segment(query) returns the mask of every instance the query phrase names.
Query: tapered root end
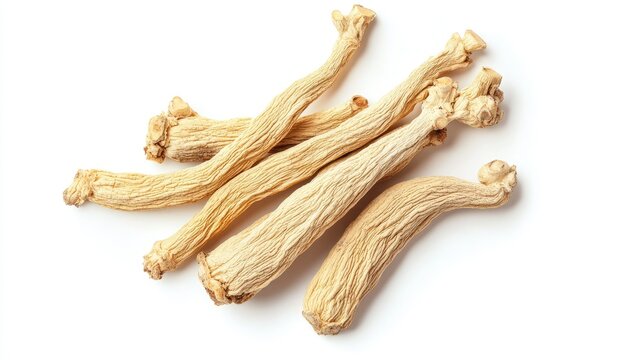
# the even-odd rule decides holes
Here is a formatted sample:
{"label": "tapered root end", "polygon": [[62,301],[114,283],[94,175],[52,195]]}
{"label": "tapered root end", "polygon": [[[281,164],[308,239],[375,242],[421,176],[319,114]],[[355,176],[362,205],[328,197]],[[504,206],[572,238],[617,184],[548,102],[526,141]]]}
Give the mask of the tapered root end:
{"label": "tapered root end", "polygon": [[336,10],[332,12],[332,19],[335,26],[340,34],[353,38],[359,42],[369,24],[372,22],[376,15],[373,11],[360,5],[354,5],[351,11],[348,15],[343,15],[340,11]]}
{"label": "tapered root end", "polygon": [[160,114],[150,118],[148,126],[148,132],[146,138],[146,145],[144,149],[147,159],[160,163],[164,162],[166,149],[169,144],[169,138],[168,134],[171,127],[177,125],[176,118],[167,116],[164,114]]}
{"label": "tapered root end", "polygon": [[144,256],[144,271],[148,273],[151,279],[160,280],[166,271],[170,271],[175,269],[177,265],[173,258],[169,252],[161,248],[161,241],[155,243],[154,247],[152,249],[148,254]]}
{"label": "tapered root end", "polygon": [[480,183],[490,186],[501,186],[507,193],[511,192],[517,183],[516,171],[516,167],[512,166],[501,160],[494,160],[481,167],[478,173],[478,176]]}
{"label": "tapered root end", "polygon": [[66,204],[69,205],[79,206],[85,202],[93,193],[92,184],[97,176],[93,170],[79,170],[76,174],[72,183],[63,193],[63,198]]}
{"label": "tapered root end", "polygon": [[499,105],[503,100],[503,93],[499,88],[502,78],[502,76],[490,68],[483,68],[478,74],[470,86],[462,91],[456,102],[454,117],[458,120],[470,126],[479,128],[491,126],[500,122],[503,117],[503,112]]}
{"label": "tapered root end", "polygon": [[342,331],[346,325],[335,322],[327,322],[321,319],[321,317],[317,314],[312,312],[302,311],[302,314],[306,320],[310,323],[315,331],[320,335],[335,335]]}
{"label": "tapered root end", "polygon": [[356,95],[351,98],[351,109],[355,112],[360,111],[368,107],[368,101],[365,97],[358,95]]}

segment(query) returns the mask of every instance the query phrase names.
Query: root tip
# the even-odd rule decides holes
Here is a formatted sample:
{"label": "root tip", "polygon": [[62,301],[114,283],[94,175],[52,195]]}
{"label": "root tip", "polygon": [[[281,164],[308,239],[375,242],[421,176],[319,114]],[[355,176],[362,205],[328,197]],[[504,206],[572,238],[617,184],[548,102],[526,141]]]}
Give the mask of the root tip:
{"label": "root tip", "polygon": [[484,40],[477,34],[471,30],[466,30],[463,37],[463,43],[466,51],[470,53],[477,51],[482,50],[486,48],[486,44]]}
{"label": "root tip", "polygon": [[188,103],[178,96],[173,97],[168,106],[168,113],[177,119],[181,119],[186,117],[195,116],[198,114],[192,109]]}
{"label": "root tip", "polygon": [[478,173],[479,182],[485,185],[498,185],[504,188],[506,192],[510,192],[517,183],[516,172],[516,167],[512,166],[501,160],[494,160],[481,167]]}
{"label": "root tip", "polygon": [[162,279],[163,272],[161,271],[160,266],[156,265],[145,265],[144,269],[148,274],[150,278],[154,280],[158,280]]}
{"label": "root tip", "polygon": [[95,173],[90,170],[78,170],[71,185],[63,192],[63,198],[66,204],[69,205],[79,206],[85,202],[92,194],[92,187],[91,185],[95,179]]}
{"label": "root tip", "polygon": [[342,331],[345,327],[341,324],[336,322],[329,322],[325,321],[317,314],[313,312],[302,311],[302,314],[306,320],[310,323],[314,330],[320,335],[335,335]]}
{"label": "root tip", "polygon": [[332,12],[332,20],[339,33],[346,33],[348,36],[353,37],[358,41],[362,38],[363,34],[370,23],[372,22],[376,15],[374,11],[360,5],[354,5],[352,9],[348,15],[343,15],[340,11],[336,10]]}
{"label": "root tip", "polygon": [[156,260],[152,254],[150,254],[144,257],[144,271],[147,272],[150,278],[156,280],[160,280],[164,273],[160,264]]}
{"label": "root tip", "polygon": [[226,290],[222,284],[211,275],[209,267],[207,263],[206,255],[202,252],[197,255],[197,261],[199,265],[199,277],[206,291],[215,304],[215,305],[219,305],[228,304],[232,302],[226,295]]}
{"label": "root tip", "polygon": [[354,12],[355,16],[357,16],[366,18],[369,22],[373,20],[376,16],[376,14],[374,11],[363,6],[358,4],[357,4],[353,6],[351,13],[352,15]]}
{"label": "root tip", "polygon": [[172,270],[176,268],[177,264],[170,252],[162,248],[162,241],[157,241],[150,252],[144,256],[144,271],[148,273],[151,278],[157,280],[161,279],[164,273]]}

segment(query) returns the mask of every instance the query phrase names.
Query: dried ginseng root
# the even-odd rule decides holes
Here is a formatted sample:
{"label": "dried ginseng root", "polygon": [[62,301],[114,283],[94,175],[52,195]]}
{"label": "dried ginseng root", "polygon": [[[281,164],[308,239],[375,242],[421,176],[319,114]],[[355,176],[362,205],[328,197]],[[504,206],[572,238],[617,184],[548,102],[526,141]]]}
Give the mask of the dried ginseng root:
{"label": "dried ginseng root", "polygon": [[[160,163],[166,158],[181,162],[202,162],[210,159],[225,146],[235,140],[250,124],[251,118],[241,118],[222,121],[218,121],[199,116],[188,104],[178,97],[174,97],[170,103],[167,113],[155,116],[150,119],[147,133],[145,151],[147,158]],[[275,148],[276,150],[300,143],[336,127],[343,122],[368,106],[368,101],[363,96],[355,95],[347,102],[327,110],[300,117],[287,135]]]}
{"label": "dried ginseng root", "polygon": [[450,121],[459,121],[473,127],[483,127],[496,124],[502,118],[498,106],[503,94],[498,90],[500,75],[489,69],[483,69],[471,85],[458,96],[455,84],[449,78],[440,78],[429,90],[429,97],[423,104],[422,113],[409,124],[392,131],[376,140],[366,147],[322,172],[308,183],[294,192],[275,210],[249,232],[231,237],[206,256],[202,253],[197,257],[200,267],[199,274],[204,286],[216,304],[240,303],[249,299],[275,279],[325,231],[348,212],[378,180],[400,169],[400,164],[405,164],[422,149],[425,140],[433,130],[445,128]]}
{"label": "dried ginseng root", "polygon": [[160,279],[163,273],[174,269],[181,263],[196,253],[211,239],[226,228],[234,219],[238,217],[252,204],[271,195],[282,191],[313,176],[319,169],[342,156],[363,146],[383,133],[412,110],[415,104],[427,97],[427,88],[439,75],[452,70],[464,68],[469,65],[471,52],[483,49],[486,44],[474,33],[468,30],[462,38],[456,34],[450,39],[441,53],[429,59],[411,73],[409,77],[375,104],[347,120],[335,128],[267,158],[234,178],[217,190],[210,198],[205,207],[177,232],[169,238],[156,242],[152,250],[144,259],[144,268],[153,279]]}
{"label": "dried ginseng root", "polygon": [[338,243],[334,246],[311,282],[305,295],[303,314],[319,334],[337,334],[350,325],[360,301],[374,288],[385,269],[412,238],[424,229],[442,213],[460,208],[496,208],[506,203],[516,182],[516,168],[498,159],[483,166],[478,173],[480,184],[466,181],[451,177],[425,177],[402,182],[386,190],[368,205],[356,219],[349,225]]}
{"label": "dried ginseng root", "polygon": [[249,168],[264,156],[287,135],[305,108],[331,86],[341,70],[358,48],[368,25],[374,18],[375,13],[359,5],[355,5],[349,14],[344,16],[337,11],[333,12],[333,21],[339,33],[339,37],[330,56],[322,66],[305,77],[297,81],[276,97],[263,113],[256,117],[238,137],[209,160],[196,166],[169,174],[149,175],[130,173],[115,173],[98,170],[79,170],[71,186],[64,191],[64,200],[69,205],[79,205],[88,200],[107,207],[125,210],[138,210],[164,207],[197,201],[212,194],[215,190],[239,173]]}

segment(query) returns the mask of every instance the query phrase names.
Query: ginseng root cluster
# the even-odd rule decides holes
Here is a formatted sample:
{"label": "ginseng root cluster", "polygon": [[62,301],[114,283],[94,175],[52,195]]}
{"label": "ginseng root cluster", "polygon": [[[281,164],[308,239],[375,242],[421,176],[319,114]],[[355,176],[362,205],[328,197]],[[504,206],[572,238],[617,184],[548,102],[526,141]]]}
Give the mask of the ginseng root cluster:
{"label": "ginseng root cluster", "polygon": [[[329,228],[347,214],[379,180],[393,176],[403,169],[425,148],[438,146],[446,140],[448,124],[456,122],[475,128],[497,125],[503,118],[501,76],[491,68],[482,68],[470,85],[463,88],[446,76],[453,71],[466,68],[472,63],[471,54],[486,48],[485,42],[471,30],[451,36],[441,51],[428,58],[380,99],[371,103],[359,94],[325,111],[302,115],[309,105],[331,87],[365,40],[365,34],[376,14],[371,10],[356,4],[347,15],[333,11],[332,21],[338,32],[337,40],[322,65],[283,90],[254,118],[214,120],[200,115],[180,97],[173,97],[166,111],[150,119],[144,148],[146,158],[160,163],[167,159],[199,163],[177,172],[154,175],[80,169],[63,195],[66,204],[78,206],[86,202],[93,202],[109,208],[132,211],[166,207],[207,199],[202,209],[173,234],[154,243],[144,259],[143,267],[152,279],[158,279],[196,257],[201,282],[215,304],[242,303],[250,299],[277,278]],[[349,225],[312,280],[305,295],[303,314],[318,334],[336,334],[349,326],[360,302],[375,286],[388,265],[410,240],[421,232],[440,214],[460,208],[492,208],[506,204],[516,183],[516,167],[494,159],[479,170],[477,183],[444,176],[423,177],[398,183],[374,199]],[[253,204],[304,181],[309,181],[289,195],[277,208],[237,234],[222,240],[220,234]],[[416,116],[401,123],[419,105],[421,110]],[[218,246],[206,254],[202,249],[218,241]]]}

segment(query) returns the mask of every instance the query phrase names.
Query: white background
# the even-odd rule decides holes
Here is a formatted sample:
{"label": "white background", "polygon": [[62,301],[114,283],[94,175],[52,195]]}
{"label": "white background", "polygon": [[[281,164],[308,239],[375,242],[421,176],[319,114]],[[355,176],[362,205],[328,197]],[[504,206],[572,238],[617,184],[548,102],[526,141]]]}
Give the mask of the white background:
{"label": "white background", "polygon": [[[494,128],[474,129],[452,124],[446,145],[422,153],[404,173],[374,188],[355,210],[331,229],[279,279],[246,304],[215,307],[201,287],[194,262],[154,282],[142,270],[142,258],[154,241],[169,236],[204,204],[134,213],[109,210],[90,203],[77,209],[63,205],[62,193],[79,167],[160,174],[186,166],[169,161],[160,165],[146,161],[142,150],[149,117],[164,110],[172,95],[180,95],[202,114],[221,119],[258,114],[279,91],[323,62],[337,37],[329,15],[335,7],[345,13],[352,7],[349,1],[309,2],[207,2],[123,1],[95,2],[63,1],[2,1],[0,11],[0,177],[1,234],[0,358],[243,358],[251,356],[325,357],[356,353],[380,355],[412,353],[433,359],[641,359],[643,355],[643,239],[640,228],[642,192],[640,183],[642,118],[640,12],[613,0],[606,6],[480,1],[370,1],[364,4],[378,13],[363,46],[337,84],[308,109],[319,111],[360,93],[374,103],[425,59],[440,50],[451,33],[473,28],[489,43],[469,71],[454,76],[465,86],[481,66],[490,66],[504,75],[506,121]],[[367,202],[391,184],[417,176],[451,175],[473,180],[479,167],[496,157],[517,165],[520,182],[510,203],[501,209],[456,211],[440,218],[399,256],[361,307],[352,328],[335,337],[317,336],[300,314],[305,287],[344,228]],[[223,235],[228,237],[279,204],[286,194],[262,201]]]}

